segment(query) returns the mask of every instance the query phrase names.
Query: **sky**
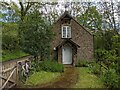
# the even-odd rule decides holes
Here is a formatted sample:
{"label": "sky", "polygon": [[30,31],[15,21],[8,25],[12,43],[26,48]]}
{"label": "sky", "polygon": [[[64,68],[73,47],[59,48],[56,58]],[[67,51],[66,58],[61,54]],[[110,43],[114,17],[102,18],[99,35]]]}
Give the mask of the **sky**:
{"label": "sky", "polygon": [[[29,1],[36,2],[42,2],[40,1],[45,2],[58,2],[59,6],[59,8],[56,7],[56,10],[60,11],[58,10],[60,9],[64,10],[65,9],[63,4],[62,6],[62,2],[64,4],[66,2],[95,2],[95,3],[103,1],[101,2],[110,2],[111,0],[30,0]],[[19,4],[19,0],[0,0],[1,1],[9,2],[9,3],[13,1],[13,3],[14,1],[17,5],[18,3],[18,7],[21,7],[19,6],[18,2]],[[120,17],[117,16],[116,19],[117,22],[120,22]],[[113,0],[111,1],[116,2],[120,2],[120,0]],[[22,0],[23,1],[27,1],[29,0]],[[120,29],[119,32],[120,34]]]}
{"label": "sky", "polygon": [[[29,1],[32,1],[32,2],[41,2],[42,1],[42,2],[57,2],[58,1],[58,2],[71,2],[72,1],[72,2],[101,2],[101,1],[104,1],[104,2],[110,2],[111,0],[29,0]],[[7,2],[14,1],[14,2],[18,3],[19,0],[0,0],[0,1],[7,1]],[[115,2],[120,2],[120,0],[112,0],[112,1],[115,1]],[[24,1],[28,1],[28,0],[24,0]],[[23,0],[22,0],[23,1]]]}
{"label": "sky", "polygon": [[[97,3],[98,2],[102,2],[100,1],[104,2],[107,1],[105,2],[110,2],[111,0],[21,0],[24,1],[30,1],[34,2],[34,1],[39,2],[43,1],[41,2],[58,2],[59,4],[59,8],[57,9],[57,6],[56,9],[59,10],[60,8],[63,9],[64,9],[64,6],[60,3],[64,3],[69,1],[69,2],[73,1],[71,2],[93,2]],[[12,1],[13,1],[17,4],[18,4],[19,7],[18,1],[19,3],[19,0],[1,0],[0,1],[10,2],[9,3]],[[116,2],[120,2],[120,0],[112,0],[112,1]],[[117,20],[118,18],[119,20],[116,21],[120,21],[120,20],[118,16]]]}

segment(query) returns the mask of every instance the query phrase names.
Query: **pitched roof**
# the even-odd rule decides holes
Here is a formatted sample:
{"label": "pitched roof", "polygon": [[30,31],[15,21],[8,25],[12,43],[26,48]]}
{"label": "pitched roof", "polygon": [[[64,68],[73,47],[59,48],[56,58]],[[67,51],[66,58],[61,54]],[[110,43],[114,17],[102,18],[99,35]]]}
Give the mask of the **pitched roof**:
{"label": "pitched roof", "polygon": [[70,18],[72,19],[73,18],[69,13],[68,11],[65,11],[64,14],[61,15],[60,19],[64,18],[66,15]]}
{"label": "pitched roof", "polygon": [[58,19],[55,23],[54,21],[54,24],[58,22],[59,20],[64,18],[66,15],[70,18],[72,19],[78,24],[91,35],[93,35],[93,34],[89,32],[89,31],[85,29],[85,27],[80,24],[77,20],[74,19],[76,18],[74,18],[70,15],[68,11],[65,11]]}
{"label": "pitched roof", "polygon": [[56,48],[58,48],[65,44],[67,42],[68,42],[77,47],[80,47],[78,44],[69,39],[64,39],[63,41],[56,46]]}

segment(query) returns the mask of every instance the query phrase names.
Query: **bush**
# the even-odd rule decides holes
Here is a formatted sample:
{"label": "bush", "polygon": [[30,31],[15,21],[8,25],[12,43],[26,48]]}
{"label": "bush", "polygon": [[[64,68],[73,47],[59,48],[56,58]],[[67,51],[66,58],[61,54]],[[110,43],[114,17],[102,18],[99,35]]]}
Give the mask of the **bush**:
{"label": "bush", "polygon": [[89,62],[85,60],[79,60],[77,64],[76,63],[76,67],[88,67],[90,63],[91,62]]}
{"label": "bush", "polygon": [[106,58],[106,54],[108,54],[108,51],[104,49],[96,49],[95,52],[95,56],[98,61],[103,60]]}
{"label": "bush", "polygon": [[31,71],[34,72],[39,72],[41,69],[39,63],[34,60],[34,62],[33,60],[31,65],[32,65]]}
{"label": "bush", "polygon": [[118,57],[117,64],[117,71],[120,75],[120,57]]}
{"label": "bush", "polygon": [[92,73],[97,74],[99,75],[101,71],[100,70],[100,65],[99,64],[94,62],[93,64],[92,62],[91,71]]}
{"label": "bush", "polygon": [[40,64],[40,68],[45,71],[58,72],[63,72],[64,71],[64,67],[63,64],[60,64],[57,62],[49,60],[46,60],[41,63]]}
{"label": "bush", "polygon": [[120,79],[118,74],[117,74],[115,69],[109,69],[111,70],[106,70],[108,71],[104,72],[102,78],[105,84],[108,88],[118,88],[119,86],[119,79]]}
{"label": "bush", "polygon": [[11,51],[16,50],[20,48],[18,36],[13,32],[13,34],[9,33],[7,33],[3,34],[2,39],[2,49]]}

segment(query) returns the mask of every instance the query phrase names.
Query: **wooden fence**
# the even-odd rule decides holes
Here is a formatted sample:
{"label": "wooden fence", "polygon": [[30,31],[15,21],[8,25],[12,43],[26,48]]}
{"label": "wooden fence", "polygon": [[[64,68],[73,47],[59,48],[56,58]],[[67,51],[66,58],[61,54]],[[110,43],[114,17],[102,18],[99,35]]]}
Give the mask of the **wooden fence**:
{"label": "wooden fence", "polygon": [[2,81],[2,83],[0,87],[1,89],[6,88],[10,88],[17,84],[18,82],[18,77],[19,79],[18,74],[18,63],[21,62],[25,62],[27,60],[31,61],[33,58],[32,56],[28,56],[26,57],[25,57],[18,59],[13,60],[1,63],[0,69],[1,68],[2,68],[2,72],[0,72],[0,78],[1,80],[0,81]]}
{"label": "wooden fence", "polygon": [[4,83],[0,89],[1,90],[5,88],[11,88],[15,86],[16,84],[16,82],[15,81],[11,81],[10,79],[13,75],[15,71],[17,68],[17,66],[12,67],[14,68],[8,69],[12,71],[11,72],[8,78],[4,77],[5,76],[0,76],[5,82]]}

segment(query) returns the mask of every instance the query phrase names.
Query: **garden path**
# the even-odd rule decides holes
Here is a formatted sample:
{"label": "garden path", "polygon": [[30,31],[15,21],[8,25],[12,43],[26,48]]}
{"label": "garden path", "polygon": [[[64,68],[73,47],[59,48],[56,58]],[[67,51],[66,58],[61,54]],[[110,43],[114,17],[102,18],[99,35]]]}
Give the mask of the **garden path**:
{"label": "garden path", "polygon": [[36,87],[43,88],[69,88],[71,85],[76,83],[77,81],[78,73],[75,68],[76,67],[67,67],[64,73],[60,75],[62,76],[58,77],[58,79],[56,81],[45,84],[38,86]]}

